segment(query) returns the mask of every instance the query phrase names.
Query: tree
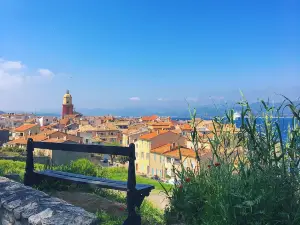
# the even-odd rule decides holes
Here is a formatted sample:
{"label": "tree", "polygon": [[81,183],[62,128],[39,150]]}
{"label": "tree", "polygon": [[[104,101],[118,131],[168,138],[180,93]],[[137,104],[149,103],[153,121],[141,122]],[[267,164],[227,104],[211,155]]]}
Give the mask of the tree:
{"label": "tree", "polygon": [[[112,142],[110,143],[104,143],[105,146],[122,146],[117,142]],[[114,161],[118,156],[110,154],[111,165],[112,164],[113,164]]]}

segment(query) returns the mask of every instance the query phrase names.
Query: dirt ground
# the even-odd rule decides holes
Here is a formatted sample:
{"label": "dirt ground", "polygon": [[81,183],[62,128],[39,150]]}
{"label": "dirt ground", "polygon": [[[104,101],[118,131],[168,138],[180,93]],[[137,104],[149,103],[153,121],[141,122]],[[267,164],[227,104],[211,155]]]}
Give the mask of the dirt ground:
{"label": "dirt ground", "polygon": [[120,203],[114,202],[107,199],[94,194],[82,192],[74,192],[62,191],[60,192],[55,192],[51,193],[51,196],[57,197],[64,200],[69,203],[79,207],[83,208],[87,211],[94,213],[101,209],[110,214],[110,215],[119,216],[125,215],[127,214],[120,209],[125,208],[127,206]]}
{"label": "dirt ground", "polygon": [[[126,205],[116,202],[114,202],[100,196],[91,193],[79,192],[75,192],[62,191],[58,192],[55,192],[51,193],[51,196],[57,197],[66,201],[67,202],[76,206],[79,206],[90,212],[94,212],[93,213],[97,212],[97,210],[101,209],[107,212],[112,215],[119,216],[124,215],[124,212],[122,212],[121,208],[126,208]],[[164,210],[167,204],[168,204],[168,200],[163,193],[153,192],[151,192],[150,197],[149,195],[146,199],[151,202],[154,206],[162,210]]]}

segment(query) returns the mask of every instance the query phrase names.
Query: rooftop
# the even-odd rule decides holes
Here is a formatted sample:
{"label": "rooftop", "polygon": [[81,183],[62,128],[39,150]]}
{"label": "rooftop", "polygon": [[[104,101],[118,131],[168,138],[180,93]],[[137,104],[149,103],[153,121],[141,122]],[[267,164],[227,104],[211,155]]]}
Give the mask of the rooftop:
{"label": "rooftop", "polygon": [[[164,153],[164,155],[170,157],[179,159],[180,158],[180,154],[181,152],[181,156],[186,157],[196,158],[196,154],[194,150],[192,149],[187,148],[183,147],[180,147],[180,152],[179,154],[179,149],[174,150]],[[177,146],[176,148],[178,148]]]}
{"label": "rooftop", "polygon": [[173,149],[176,145],[177,147],[176,143],[175,146],[173,144],[169,143],[169,144],[162,145],[162,146],[152,149],[151,148],[151,153],[163,154],[172,150],[172,147]]}
{"label": "rooftop", "polygon": [[168,132],[171,132],[169,131],[165,131],[163,130],[159,132],[154,132],[142,135],[141,137],[140,135],[140,139],[149,140],[150,140],[159,135],[164,134]]}
{"label": "rooftop", "polygon": [[38,125],[36,124],[25,124],[21,126],[16,128],[15,131],[16,132],[23,132],[36,126]]}
{"label": "rooftop", "polygon": [[151,116],[145,116],[141,118],[143,122],[144,121],[153,121],[159,118],[158,117],[157,115],[153,115]]}

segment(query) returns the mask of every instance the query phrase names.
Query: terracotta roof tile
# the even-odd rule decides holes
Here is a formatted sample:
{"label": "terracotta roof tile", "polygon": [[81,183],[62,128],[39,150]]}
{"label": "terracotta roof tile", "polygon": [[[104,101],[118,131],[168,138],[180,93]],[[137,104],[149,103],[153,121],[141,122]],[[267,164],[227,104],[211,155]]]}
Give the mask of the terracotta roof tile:
{"label": "terracotta roof tile", "polygon": [[25,124],[23,125],[22,125],[14,130],[16,131],[14,132],[23,132],[36,126],[38,125],[36,124]]}
{"label": "terracotta roof tile", "polygon": [[151,149],[151,153],[163,154],[169,151],[171,151],[172,147],[172,144],[167,144],[153,149]]}
{"label": "terracotta roof tile", "polygon": [[151,116],[145,116],[141,118],[143,122],[144,121],[153,121],[159,118],[158,117],[157,115],[153,115]]}
{"label": "terracotta roof tile", "polygon": [[41,133],[36,135],[30,136],[27,138],[32,138],[34,142],[35,141],[42,141],[48,138],[47,137],[44,133],[43,133]]}
{"label": "terracotta roof tile", "polygon": [[142,135],[141,137],[140,135],[140,139],[149,140],[150,140],[155,137],[161,134],[163,134],[171,131],[165,131],[163,130],[159,132],[154,132]]}
{"label": "terracotta roof tile", "polygon": [[[185,157],[187,157],[196,158],[196,154],[194,150],[192,149],[187,148],[183,147],[180,147],[180,151],[182,156]],[[165,156],[177,158],[179,159],[180,158],[179,149],[175,149],[177,150],[174,150],[164,153]]]}
{"label": "terracotta roof tile", "polygon": [[58,122],[63,125],[68,125],[66,124],[70,123],[70,119],[69,118],[66,118],[62,119]]}
{"label": "terracotta roof tile", "polygon": [[192,127],[188,124],[183,124],[181,125],[180,126],[181,130],[185,130],[192,131]]}
{"label": "terracotta roof tile", "polygon": [[20,138],[13,140],[6,143],[8,145],[12,145],[17,144],[26,145],[27,144],[27,140],[23,138]]}

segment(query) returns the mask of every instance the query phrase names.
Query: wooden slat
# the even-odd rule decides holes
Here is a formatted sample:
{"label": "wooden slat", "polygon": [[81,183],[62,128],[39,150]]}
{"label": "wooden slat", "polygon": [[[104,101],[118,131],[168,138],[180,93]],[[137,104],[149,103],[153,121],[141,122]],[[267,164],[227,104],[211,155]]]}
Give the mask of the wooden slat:
{"label": "wooden slat", "polygon": [[[61,175],[68,177],[72,177],[91,180],[98,181],[100,181],[105,182],[109,184],[112,183],[112,184],[116,184],[127,187],[127,182],[121,181],[111,180],[104,178],[97,177],[87,176],[84,175],[71,173],[59,171],[46,170],[44,171],[48,173],[51,171],[51,173]],[[150,190],[154,189],[154,186],[145,184],[137,184],[136,187],[137,190],[149,189]]]}
{"label": "wooden slat", "polygon": [[95,186],[104,188],[118,190],[122,191],[126,191],[127,190],[126,186],[115,183],[116,184],[110,183],[108,183],[104,181],[98,180],[99,181],[86,179],[81,178],[71,177],[54,173],[51,171],[40,171],[38,172],[34,172],[37,174],[44,177],[51,177],[56,179],[70,181],[76,183],[82,184],[86,184],[95,185]]}
{"label": "wooden slat", "polygon": [[[83,184],[89,184],[104,188],[118,190],[123,191],[127,191],[127,182],[117,181],[107,179],[81,175],[79,174],[75,174],[64,172],[48,170],[44,170],[46,171],[41,171],[35,172],[36,174],[47,177],[51,177],[62,180],[70,181]],[[154,187],[150,185],[149,185],[140,184],[136,187],[138,191],[150,191],[155,188]]]}
{"label": "wooden slat", "polygon": [[35,148],[46,149],[57,150],[75,152],[97,153],[106,154],[129,156],[135,153],[130,152],[133,150],[128,147],[110,146],[93,145],[79,144],[55,143],[45,142],[33,142],[33,147]]}

